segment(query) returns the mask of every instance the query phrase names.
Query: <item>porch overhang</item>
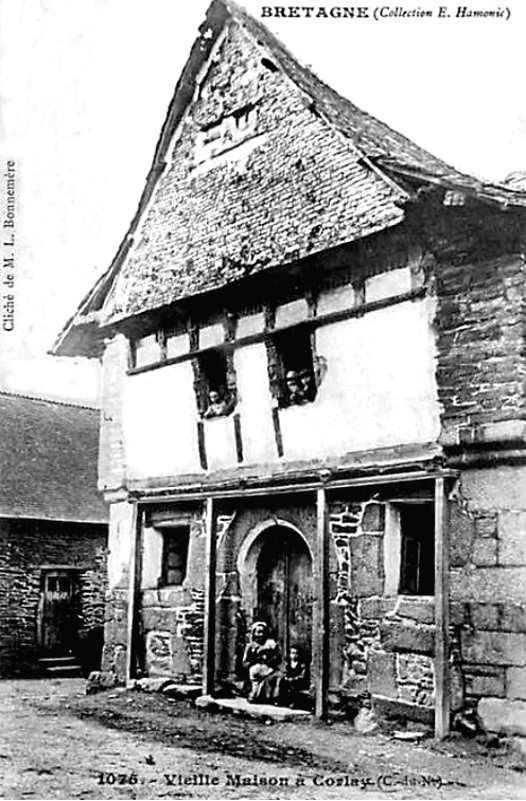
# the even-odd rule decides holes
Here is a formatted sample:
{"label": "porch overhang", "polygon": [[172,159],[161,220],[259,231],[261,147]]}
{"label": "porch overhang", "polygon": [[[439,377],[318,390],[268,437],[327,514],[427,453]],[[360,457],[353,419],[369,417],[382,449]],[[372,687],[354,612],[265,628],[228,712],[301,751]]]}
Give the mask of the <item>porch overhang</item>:
{"label": "porch overhang", "polygon": [[313,652],[313,677],[316,690],[315,715],[325,719],[328,710],[329,618],[328,555],[329,542],[328,509],[328,495],[342,490],[369,487],[424,484],[426,496],[435,503],[435,734],[439,740],[449,733],[450,704],[449,693],[449,549],[448,494],[458,473],[444,465],[442,457],[434,446],[416,450],[402,454],[389,449],[361,455],[352,466],[335,465],[279,475],[249,476],[235,479],[211,475],[207,481],[150,486],[136,482],[129,490],[129,499],[136,507],[136,521],[133,565],[130,572],[129,661],[128,678],[132,678],[133,655],[137,650],[136,636],[140,575],[139,552],[141,522],[148,507],[153,505],[188,502],[202,502],[205,508],[206,553],[205,625],[203,680],[203,694],[213,697],[215,692],[216,626],[216,505],[223,499],[239,499],[285,494],[311,494],[316,507],[317,528],[313,570],[317,589],[314,611],[315,627],[318,634]]}

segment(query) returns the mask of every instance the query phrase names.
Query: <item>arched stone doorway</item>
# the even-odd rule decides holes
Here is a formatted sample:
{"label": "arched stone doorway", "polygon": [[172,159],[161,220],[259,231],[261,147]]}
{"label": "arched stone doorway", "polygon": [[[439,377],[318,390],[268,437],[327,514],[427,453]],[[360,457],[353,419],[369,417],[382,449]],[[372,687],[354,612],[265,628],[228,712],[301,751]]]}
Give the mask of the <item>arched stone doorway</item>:
{"label": "arched stone doorway", "polygon": [[299,646],[306,658],[310,661],[312,650],[312,605],[313,597],[312,556],[308,545],[300,531],[290,524],[275,519],[261,524],[247,538],[238,563],[240,573],[243,604],[249,625],[256,620],[264,620],[279,643],[285,657],[292,644]]}

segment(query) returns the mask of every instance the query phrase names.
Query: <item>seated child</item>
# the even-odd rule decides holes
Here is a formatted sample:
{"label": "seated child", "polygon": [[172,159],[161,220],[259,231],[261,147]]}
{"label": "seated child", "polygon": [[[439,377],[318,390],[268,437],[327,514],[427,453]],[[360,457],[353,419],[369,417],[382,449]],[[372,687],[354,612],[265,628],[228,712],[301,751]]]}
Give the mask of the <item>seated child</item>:
{"label": "seated child", "polygon": [[296,646],[291,646],[289,652],[289,657],[286,664],[284,676],[280,680],[280,703],[290,707],[296,707],[301,701],[301,691],[308,689],[309,685],[308,664],[301,659],[299,648]]}

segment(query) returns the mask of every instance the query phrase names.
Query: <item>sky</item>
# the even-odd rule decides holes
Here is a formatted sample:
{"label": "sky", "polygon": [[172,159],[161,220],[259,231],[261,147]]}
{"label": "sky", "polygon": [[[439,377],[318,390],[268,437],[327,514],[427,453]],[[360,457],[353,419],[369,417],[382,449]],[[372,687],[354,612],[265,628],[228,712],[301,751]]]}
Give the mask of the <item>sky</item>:
{"label": "sky", "polygon": [[[96,278],[107,268],[134,214],[171,96],[207,8],[205,0],[17,0],[0,0],[0,155],[3,177],[7,160],[15,160],[17,197],[15,239],[15,330],[0,330],[0,388],[96,403],[99,390],[99,367],[95,360],[54,358],[45,354]],[[371,16],[365,19],[315,17],[319,4],[309,18],[262,17],[264,4],[245,0],[247,10],[270,27],[298,58],[341,94],[461,170],[498,181],[511,172],[526,169],[526,93],[523,89],[526,4],[521,0],[505,0],[507,6],[479,0],[468,10],[503,10],[502,17],[477,19],[457,16],[458,4],[444,6],[428,0],[417,3],[401,0],[382,6],[360,0]],[[390,16],[375,20],[375,8],[386,14],[403,10],[433,10],[433,18]],[[6,199],[4,176],[1,199],[4,216]],[[438,18],[441,5],[450,16]],[[340,6],[325,4],[326,13]],[[11,252],[4,244],[1,255]]]}

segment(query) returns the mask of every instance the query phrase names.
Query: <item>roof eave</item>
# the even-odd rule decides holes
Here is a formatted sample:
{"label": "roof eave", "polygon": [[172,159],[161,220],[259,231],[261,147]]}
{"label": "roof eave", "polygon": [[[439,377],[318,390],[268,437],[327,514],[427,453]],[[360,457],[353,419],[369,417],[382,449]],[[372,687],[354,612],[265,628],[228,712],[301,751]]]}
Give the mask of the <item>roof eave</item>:
{"label": "roof eave", "polygon": [[93,312],[101,311],[107,297],[134,241],[134,236],[160,176],[166,166],[165,158],[175,131],[194,92],[195,82],[231,12],[224,0],[213,0],[207,11],[205,19],[199,28],[199,34],[193,45],[188,59],[177,83],[156,146],[153,161],[147,176],[137,209],[116,254],[109,267],[82,301],[74,314],[68,321],[49,350],[50,355],[71,357],[78,356],[94,357],[99,355],[104,336],[98,320],[96,324],[90,316]]}

